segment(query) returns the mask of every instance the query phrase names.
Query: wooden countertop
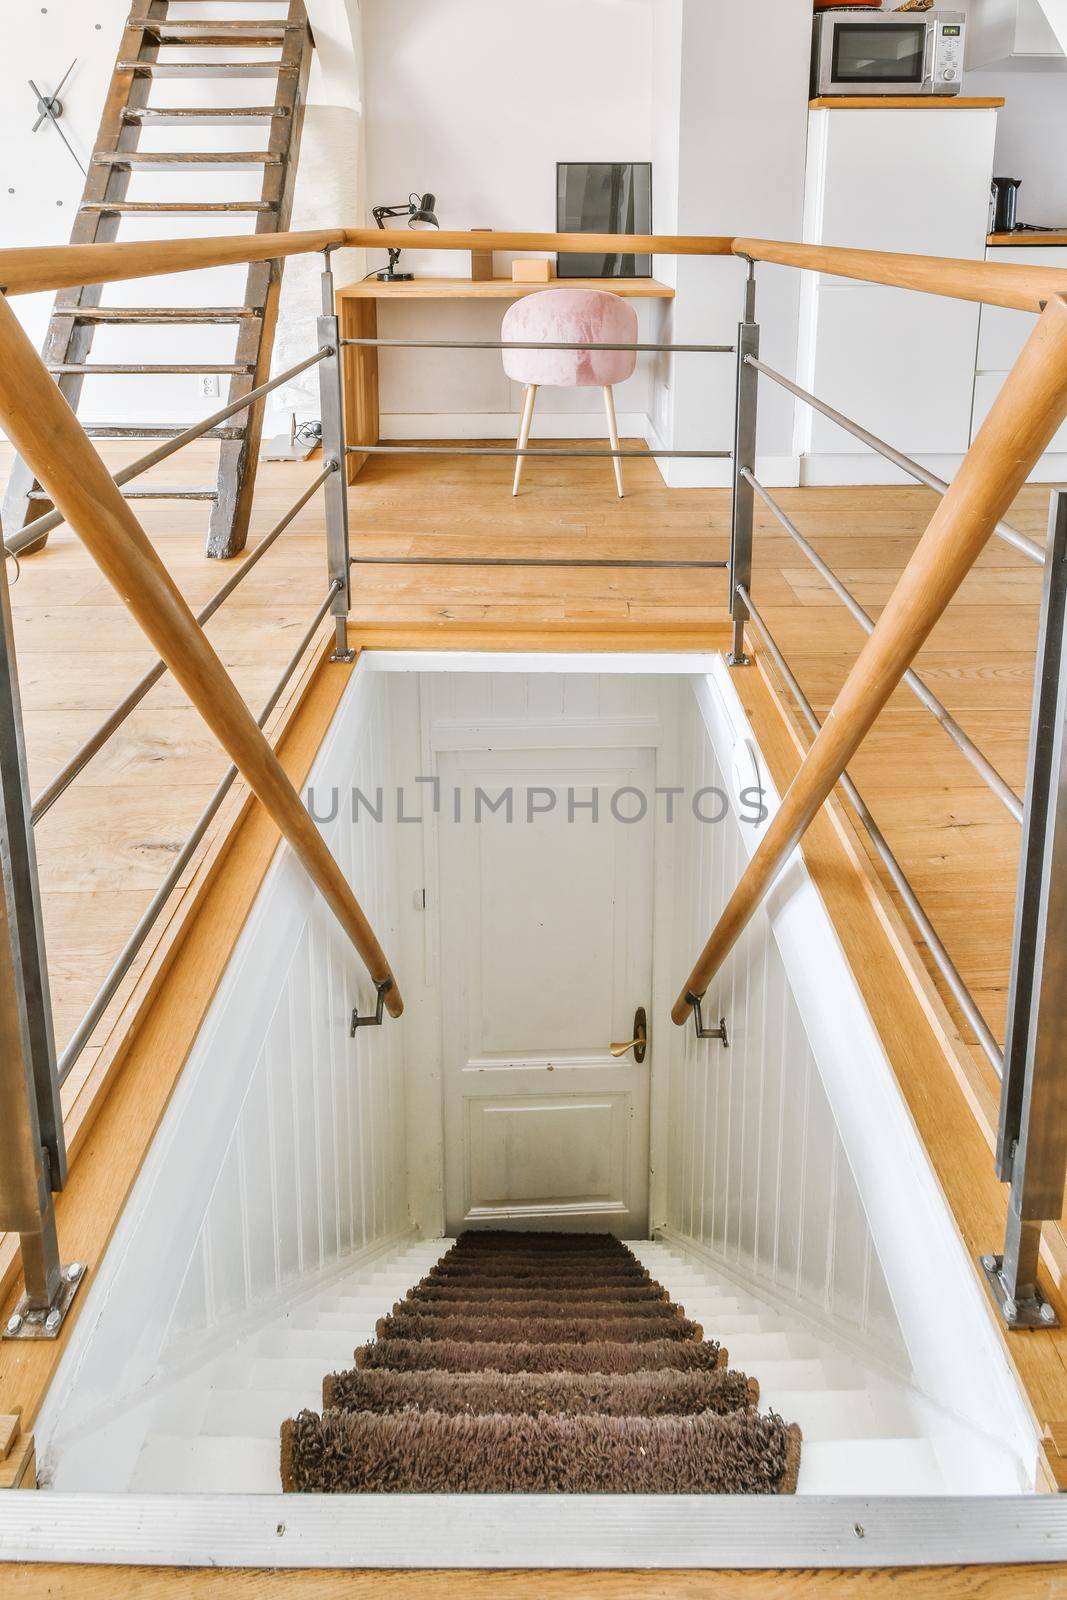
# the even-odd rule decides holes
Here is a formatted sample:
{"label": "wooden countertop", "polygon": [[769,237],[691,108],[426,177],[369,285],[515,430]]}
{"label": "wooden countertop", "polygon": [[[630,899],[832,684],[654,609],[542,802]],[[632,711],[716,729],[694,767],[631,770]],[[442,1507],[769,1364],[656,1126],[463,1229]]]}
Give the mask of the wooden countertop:
{"label": "wooden countertop", "polygon": [[380,282],[373,278],[343,286],[337,292],[338,298],[365,299],[515,299],[553,287],[607,290],[620,296],[631,298],[672,299],[676,293],[672,287],[650,278],[577,278],[553,279],[546,283],[515,282],[509,278],[496,278],[479,282],[461,278],[421,277],[405,282]]}
{"label": "wooden countertop", "polygon": [[1033,248],[1038,247],[1067,247],[1067,231],[1031,233],[1023,231],[1014,233],[1002,234],[993,233],[987,236],[987,245],[991,247]]}
{"label": "wooden countertop", "polygon": [[828,96],[809,100],[809,107],[813,109],[847,110],[864,109],[893,110],[950,110],[999,109],[1005,105],[1004,97],[921,96]]}

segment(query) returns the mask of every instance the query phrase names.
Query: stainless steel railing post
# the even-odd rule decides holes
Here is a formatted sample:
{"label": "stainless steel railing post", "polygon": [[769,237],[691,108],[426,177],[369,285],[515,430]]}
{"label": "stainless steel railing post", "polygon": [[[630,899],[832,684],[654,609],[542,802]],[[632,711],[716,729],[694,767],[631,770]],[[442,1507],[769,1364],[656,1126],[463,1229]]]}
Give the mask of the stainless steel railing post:
{"label": "stainless steel railing post", "polygon": [[52,1194],[66,1179],[66,1158],[35,850],[31,823],[24,735],[18,683],[6,562],[0,562],[0,777],[0,1115],[0,1230],[19,1233],[26,1292],[5,1330],[5,1337],[54,1337],[81,1274],[81,1267],[64,1272],[60,1259]]}
{"label": "stainless steel railing post", "polygon": [[322,275],[322,314],[316,323],[319,348],[329,346],[332,352],[319,366],[323,463],[332,469],[324,488],[328,576],[330,584],[338,583],[331,609],[335,622],[335,647],[331,660],[349,662],[355,653],[348,645],[347,622],[351,601],[349,552],[348,485],[344,413],[344,355],[334,295],[334,280],[328,250],[324,254],[324,269]]}
{"label": "stainless steel railing post", "polygon": [[1067,617],[1067,491],[1053,493],[1032,712],[1022,852],[1018,884],[997,1157],[997,1176],[1011,1184],[1004,1256],[985,1256],[982,1263],[993,1294],[1009,1328],[1051,1326],[1057,1318],[1036,1282],[1042,1221],[1061,1217],[1067,1166],[1067,1074],[1064,1070],[1064,1038],[1067,1031]]}
{"label": "stainless steel railing post", "polygon": [[758,358],[760,331],[755,318],[755,287],[754,264],[749,262],[746,286],[744,319],[738,327],[737,352],[732,518],[729,576],[729,600],[733,629],[732,649],[728,659],[730,666],[747,665],[744,649],[744,626],[750,615],[741,594],[750,592],[752,580],[752,542],[754,515],[754,492],[745,474],[755,472],[758,395],[758,373],[748,360],[750,356]]}

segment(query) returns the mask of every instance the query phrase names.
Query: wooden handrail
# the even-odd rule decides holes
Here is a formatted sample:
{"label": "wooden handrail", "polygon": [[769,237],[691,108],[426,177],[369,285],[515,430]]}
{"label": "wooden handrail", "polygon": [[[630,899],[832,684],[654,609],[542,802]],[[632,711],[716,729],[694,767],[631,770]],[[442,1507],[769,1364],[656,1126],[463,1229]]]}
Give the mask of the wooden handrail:
{"label": "wooden handrail", "polygon": [[[492,234],[492,249],[571,252],[606,251],[659,255],[736,256],[1014,309],[1037,311],[1054,295],[1067,293],[1067,269],[1038,267],[836,248],[726,236],[573,234],[498,231]],[[420,249],[433,251],[485,249],[485,232],[358,228],[320,231],[49,247],[0,250],[0,290],[14,295],[269,259],[339,247]]]}
{"label": "wooden handrail", "polygon": [[778,872],[845,771],[851,759],[1067,414],[1067,297],[1051,299],[903,573],[818,734],[672,1009],[672,1020],[682,1025],[691,1013],[691,996],[701,998]]}
{"label": "wooden handrail", "polygon": [[400,1016],[404,1006],[388,962],[360,905],[277,758],[178,589],[65,399],[60,393],[7,302],[0,298],[0,421],[14,445],[117,592],[282,833],[363,959],[376,985],[392,982],[384,1001],[392,1017]]}
{"label": "wooden handrail", "polygon": [[743,238],[733,240],[733,252],[739,256],[857,280],[1007,308],[1037,312],[1054,296],[1067,294],[1067,268],[1023,266],[1000,262],[977,261]]}
{"label": "wooden handrail", "polygon": [[[289,232],[237,237],[215,236],[199,239],[161,240],[0,250],[0,290],[13,295],[247,262],[318,251],[328,247],[452,250],[485,249],[485,232],[455,231],[451,232],[338,228],[313,232]],[[732,237],[493,232],[493,250],[604,251],[683,255],[731,255]]]}
{"label": "wooden handrail", "polygon": [[345,245],[345,231],[339,229],[240,236],[215,236],[199,239],[152,240],[0,250],[0,290],[11,296],[235,264],[241,264],[307,253]]}
{"label": "wooden handrail", "polygon": [[595,253],[615,253],[665,255],[727,256],[733,252],[733,236],[569,233],[514,231],[472,232],[468,230],[424,230],[359,228],[346,230],[346,244],[351,247],[445,250],[472,250]]}

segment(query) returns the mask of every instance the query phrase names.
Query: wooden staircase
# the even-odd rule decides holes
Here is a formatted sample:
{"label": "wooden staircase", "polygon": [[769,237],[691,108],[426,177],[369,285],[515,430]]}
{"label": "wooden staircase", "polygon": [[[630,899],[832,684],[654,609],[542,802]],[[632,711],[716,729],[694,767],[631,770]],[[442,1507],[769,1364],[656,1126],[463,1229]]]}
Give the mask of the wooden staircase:
{"label": "wooden staircase", "polygon": [[[257,234],[289,228],[313,40],[303,0],[290,0],[286,14],[274,20],[169,20],[170,0],[138,0],[124,32],[71,240],[78,244],[115,241],[125,216],[249,214]],[[44,350],[45,361],[70,405],[77,410],[85,378],[92,375],[219,374],[229,377],[228,401],[236,401],[269,378],[284,263],[271,261],[249,265],[243,305],[205,307],[171,306],[127,309],[100,306],[100,284],[57,293]],[[133,483],[122,491],[129,498],[211,501],[207,555],[229,557],[245,547],[265,405],[261,401],[205,436],[220,441],[216,484],[191,487]],[[101,325],[234,325],[238,329],[233,362],[199,364],[89,361],[95,331]],[[198,201],[128,200],[131,177],[142,172],[193,173],[262,170],[259,199]],[[274,81],[273,103],[251,106],[213,105],[168,107],[152,89],[157,80],[241,80],[250,78]],[[268,130],[260,148],[244,151],[160,151],[139,149],[142,128],[205,126],[256,126]],[[12,471],[3,508],[3,527],[9,535],[52,508],[47,495],[20,459]],[[183,425],[126,423],[89,427],[97,438],[164,439],[181,433]],[[212,59],[211,51],[278,47],[278,58],[235,61]],[[175,47],[206,52],[202,61],[169,57]],[[234,5],[264,4],[264,0],[229,0]],[[202,0],[180,0],[183,10]]]}

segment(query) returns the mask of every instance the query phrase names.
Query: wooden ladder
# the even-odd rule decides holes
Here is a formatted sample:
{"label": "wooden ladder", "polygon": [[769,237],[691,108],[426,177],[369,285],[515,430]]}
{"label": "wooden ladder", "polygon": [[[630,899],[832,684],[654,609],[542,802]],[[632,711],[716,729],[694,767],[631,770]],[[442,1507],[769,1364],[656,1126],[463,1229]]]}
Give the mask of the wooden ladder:
{"label": "wooden ladder", "polygon": [[[125,215],[251,214],[256,234],[287,230],[290,222],[313,40],[303,0],[290,0],[286,15],[275,20],[168,20],[171,0],[138,0],[124,32],[71,240],[75,244],[115,241]],[[268,379],[277,320],[283,262],[269,261],[248,266],[244,304],[218,307],[103,308],[100,284],[58,292],[42,354],[70,406],[76,410],[86,375],[218,372],[229,377],[229,401],[235,401]],[[227,558],[245,547],[265,407],[262,400],[205,436],[220,441],[217,482],[203,487],[130,486],[122,491],[129,498],[211,501],[207,555]],[[97,327],[141,324],[234,324],[238,326],[233,363],[191,364],[91,363],[88,359]],[[132,174],[153,170],[174,173],[224,170],[263,170],[260,199],[236,201],[127,201]],[[157,152],[138,149],[143,127],[258,126],[270,129],[264,148],[252,152]],[[241,80],[251,78],[276,80],[273,105],[169,107],[154,103],[152,92],[156,80]],[[3,529],[9,535],[51,509],[51,502],[21,459],[13,467],[3,508]],[[164,439],[181,433],[183,425],[117,424],[87,428],[92,437]],[[280,46],[280,60],[239,61],[211,60],[211,49]],[[167,59],[167,47],[193,47],[208,53],[202,61]],[[262,4],[262,0],[229,0],[232,5]]]}

